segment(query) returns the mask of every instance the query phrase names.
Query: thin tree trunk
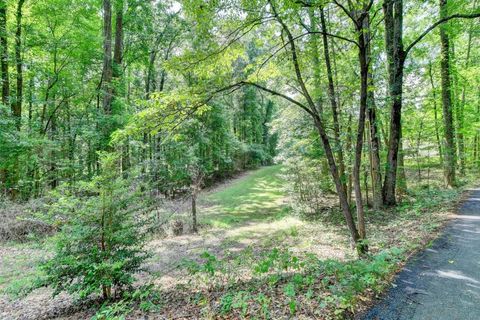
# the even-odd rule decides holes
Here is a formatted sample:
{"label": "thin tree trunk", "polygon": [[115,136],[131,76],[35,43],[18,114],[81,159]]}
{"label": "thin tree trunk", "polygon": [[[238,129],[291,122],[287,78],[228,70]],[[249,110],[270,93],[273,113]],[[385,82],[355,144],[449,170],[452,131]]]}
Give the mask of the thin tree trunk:
{"label": "thin tree trunk", "polygon": [[[458,118],[458,143],[460,163],[460,173],[465,176],[466,164],[466,160],[464,134],[464,111],[466,103],[466,92],[467,84],[465,83],[462,89],[462,98],[461,102],[459,106],[458,115],[457,120]],[[468,34],[467,51],[465,63],[465,68],[468,68],[470,63],[470,59],[472,43],[473,23],[470,26]],[[475,6],[477,1],[474,1],[474,6]]]}
{"label": "thin tree trunk", "polygon": [[420,155],[420,149],[422,138],[423,129],[424,125],[424,121],[422,117],[418,131],[416,145],[416,157],[417,165],[418,179],[420,183],[422,179],[421,174]]}
{"label": "thin tree trunk", "polygon": [[[323,114],[322,87],[321,79],[320,58],[318,44],[318,28],[317,30],[318,20],[314,8],[309,8],[310,29],[313,33],[309,38],[309,46],[312,54],[311,57],[311,61],[313,68],[313,73],[314,87],[312,91],[312,97],[315,104],[316,111],[320,114]],[[321,170],[322,176],[329,176],[329,168],[326,159],[322,158],[321,161]]]}
{"label": "thin tree trunk", "polygon": [[[50,150],[49,158],[50,166],[49,170],[50,174],[50,186],[52,190],[56,189],[58,186],[58,182],[57,161],[56,156],[57,158],[57,153],[55,149],[54,148]],[[51,124],[49,134],[51,142],[55,142],[57,135],[57,121],[56,116],[54,112],[52,112],[52,114],[50,118],[49,119]],[[55,101],[55,93],[52,98],[52,101]],[[47,126],[45,131],[46,131],[48,127]]]}
{"label": "thin tree trunk", "polygon": [[[442,25],[440,28],[441,50],[441,67],[442,89],[442,100],[444,127],[445,149],[445,157],[444,168],[445,184],[449,187],[455,186],[455,164],[456,160],[455,143],[455,135],[453,123],[453,116],[451,90],[450,65],[450,44],[449,37],[447,33],[446,25]],[[441,18],[447,17],[447,0],[440,0],[440,12]]]}
{"label": "thin tree trunk", "polygon": [[335,146],[336,150],[338,164],[340,176],[345,190],[346,188],[345,164],[342,145],[340,135],[339,109],[337,102],[335,88],[331,63],[330,56],[328,39],[326,34],[327,32],[325,16],[323,6],[320,10],[321,20],[321,25],[323,34],[323,38],[324,56],[326,66],[328,82],[328,91],[332,112],[334,131]]}
{"label": "thin tree trunk", "polygon": [[[365,204],[367,207],[371,206],[371,202],[369,196],[369,188],[368,183],[369,173],[369,171],[371,175],[371,158],[372,154],[373,153],[369,152],[366,155],[364,151],[363,153],[364,171],[364,180],[365,200]],[[365,130],[364,133],[364,138],[365,144],[370,144],[369,131],[370,130]],[[366,159],[367,157],[370,158],[370,162],[369,160],[370,165],[368,165]],[[368,126],[368,123],[366,123],[365,126]],[[375,190],[372,190],[372,196],[374,191]]]}
{"label": "thin tree trunk", "polygon": [[369,121],[370,137],[370,155],[372,182],[373,207],[378,210],[383,207],[382,184],[382,179],[380,165],[381,167],[380,156],[380,143],[376,112],[374,89],[374,81],[371,60],[372,61],[370,40],[371,42],[369,21],[367,19],[367,24],[365,28],[365,41],[368,66],[368,72],[367,76],[368,80],[367,91],[367,113]]}
{"label": "thin tree trunk", "polygon": [[16,76],[16,82],[17,86],[16,91],[16,98],[14,106],[13,105],[14,110],[13,114],[16,119],[16,124],[17,130],[20,130],[21,124],[22,111],[23,91],[23,64],[21,52],[22,52],[22,44],[21,40],[22,34],[22,8],[25,0],[19,0],[17,5],[16,18],[15,48],[16,69],[17,73]]}
{"label": "thin tree trunk", "polygon": [[191,200],[192,218],[192,230],[195,234],[196,233],[198,232],[197,223],[197,213],[196,198],[196,194],[192,194]]}
{"label": "thin tree trunk", "polygon": [[358,54],[360,65],[361,80],[360,99],[360,106],[355,151],[353,173],[353,183],[354,187],[357,216],[358,231],[361,239],[365,239],[366,235],[366,230],[364,216],[364,208],[361,189],[360,174],[363,145],[363,139],[364,135],[368,93],[368,59],[367,54],[365,28],[368,24],[364,21],[369,18],[366,17],[356,22],[360,27],[356,30],[359,34],[358,42],[359,44],[359,50]]}
{"label": "thin tree trunk", "polygon": [[103,48],[103,109],[105,114],[109,115],[112,111],[112,98],[113,94],[112,81],[113,72],[112,61],[112,8],[110,0],[103,0],[103,35],[104,37]]}
{"label": "thin tree trunk", "polygon": [[[5,0],[0,0],[0,31],[1,61],[1,68],[2,76],[1,74],[2,86],[2,103],[6,106],[8,106],[9,100],[9,87],[8,64],[8,57],[7,34],[6,24],[7,22],[7,6]],[[4,187],[4,192],[7,193],[8,189],[9,180],[10,172],[6,169],[2,169],[0,173],[0,177],[2,184]],[[12,114],[16,114],[14,108],[12,105]]]}
{"label": "thin tree trunk", "polygon": [[[2,83],[2,101],[4,105],[8,106],[10,98],[9,78],[8,69],[8,52],[7,29],[7,5],[5,0],[0,0],[0,34],[1,56],[1,61]],[[12,113],[15,114],[15,110],[12,104]]]}
{"label": "thin tree trunk", "polygon": [[[475,135],[474,142],[474,154],[473,158],[475,166],[478,170],[480,167],[480,139],[478,131]],[[476,122],[480,121],[480,88],[478,88],[478,99],[476,113]]]}
{"label": "thin tree trunk", "polygon": [[121,77],[122,71],[123,47],[123,20],[124,0],[117,0],[116,5],[115,34],[115,38],[113,60],[113,78],[117,78]]}
{"label": "thin tree trunk", "polygon": [[34,96],[33,95],[34,85],[34,81],[33,77],[31,77],[29,82],[28,101],[28,129],[30,134],[32,131],[32,126],[33,108],[33,100]]}
{"label": "thin tree trunk", "polygon": [[[352,130],[353,122],[352,115],[350,113],[348,120],[348,134],[346,144],[346,150],[352,150],[353,141],[352,143],[353,132]],[[350,172],[349,171],[348,178],[347,193],[348,199],[348,203],[351,204],[352,202],[353,180],[352,173]],[[348,163],[349,167],[353,167],[351,159],[353,158],[350,155],[348,159]]]}
{"label": "thin tree trunk", "polygon": [[320,62],[318,46],[318,34],[314,33],[319,31],[317,29],[318,20],[315,14],[314,8],[309,8],[310,29],[313,33],[309,39],[309,43],[310,49],[312,53],[311,60],[313,68],[313,73],[314,87],[312,92],[312,96],[319,113],[322,114],[323,112],[322,91],[321,84],[321,77]]}
{"label": "thin tree trunk", "polygon": [[436,89],[434,83],[432,69],[432,65],[433,64],[429,63],[429,76],[432,89],[433,99],[434,115],[435,127],[435,131],[438,149],[439,155],[440,163],[443,167],[443,158],[442,145],[440,137],[439,129],[438,116],[437,104]]}
{"label": "thin tree trunk", "polygon": [[403,137],[400,137],[400,141],[398,157],[398,165],[397,169],[398,171],[397,176],[398,176],[396,189],[397,193],[401,196],[405,195],[407,191],[407,178],[405,168],[404,159],[405,155],[403,143]]}

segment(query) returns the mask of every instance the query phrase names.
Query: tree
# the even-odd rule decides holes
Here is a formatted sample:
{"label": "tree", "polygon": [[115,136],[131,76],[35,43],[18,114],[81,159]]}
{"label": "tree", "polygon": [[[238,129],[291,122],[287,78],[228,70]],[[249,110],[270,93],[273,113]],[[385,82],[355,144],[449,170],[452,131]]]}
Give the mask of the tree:
{"label": "tree", "polygon": [[23,71],[22,48],[22,11],[25,0],[19,0],[17,5],[16,16],[16,22],[15,45],[16,75],[16,97],[13,108],[13,114],[16,119],[17,123],[17,130],[20,130],[21,124],[22,113],[23,93]]}
{"label": "tree", "polygon": [[[444,166],[445,184],[451,188],[455,185],[456,150],[455,141],[455,135],[453,123],[453,115],[451,79],[450,64],[450,42],[448,34],[448,26],[444,24],[440,26],[441,52],[442,56],[441,61],[441,74],[443,117],[445,130],[444,131],[444,137],[445,141],[444,148],[444,155],[445,159]],[[447,0],[440,0],[440,18],[445,19],[448,15]]]}
{"label": "tree", "polygon": [[[104,113],[108,116],[112,113],[112,105],[113,91],[112,78],[113,74],[112,51],[112,6],[110,0],[103,0],[103,38],[104,36],[103,45],[103,70],[102,74],[103,102],[103,109]],[[108,128],[106,134],[106,139],[108,139],[109,133]]]}
{"label": "tree", "polygon": [[143,247],[146,238],[145,217],[139,216],[135,212],[142,207],[134,205],[140,195],[135,190],[131,190],[127,181],[122,180],[118,170],[119,155],[103,153],[101,159],[102,174],[96,177],[90,182],[83,184],[74,192],[65,190],[58,200],[62,216],[58,216],[53,212],[53,219],[58,219],[66,221],[61,227],[59,234],[55,236],[55,255],[41,266],[46,273],[46,283],[53,286],[55,290],[54,295],[64,291],[71,293],[78,293],[80,297],[85,298],[95,293],[101,293],[104,300],[119,296],[121,292],[131,286],[134,280],[133,275],[142,270],[142,264],[149,255]]}
{"label": "tree", "polygon": [[468,19],[472,19],[480,17],[480,12],[476,12],[471,14],[460,14],[444,15],[437,21],[427,28],[404,49],[403,36],[403,1],[399,0],[395,1],[385,0],[383,5],[385,28],[385,41],[389,79],[389,99],[391,104],[390,121],[390,133],[385,177],[383,191],[384,201],[386,205],[394,205],[396,201],[395,197],[397,168],[398,166],[399,148],[401,144],[401,120],[402,100],[403,82],[405,62],[408,55],[415,46],[427,35],[437,27],[453,19],[461,18]]}
{"label": "tree", "polygon": [[[1,57],[1,61],[2,83],[2,103],[5,105],[9,105],[10,101],[9,72],[8,67],[8,44],[7,37],[8,39],[7,28],[7,5],[5,0],[0,1],[0,35]],[[16,108],[12,108],[12,113],[18,117]]]}

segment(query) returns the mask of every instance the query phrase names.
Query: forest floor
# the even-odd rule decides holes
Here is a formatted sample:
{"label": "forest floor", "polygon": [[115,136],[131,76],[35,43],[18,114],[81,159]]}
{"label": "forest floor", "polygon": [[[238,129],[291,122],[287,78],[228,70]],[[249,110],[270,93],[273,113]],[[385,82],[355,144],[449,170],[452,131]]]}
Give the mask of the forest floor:
{"label": "forest floor", "polygon": [[[348,301],[342,294],[345,284],[337,288],[338,272],[331,276],[334,282],[313,283],[310,289],[294,289],[295,299],[291,296],[291,278],[296,279],[294,273],[304,269],[311,256],[320,261],[342,263],[334,268],[344,268],[347,276],[357,267],[348,239],[348,232],[331,199],[326,196],[326,206],[332,209],[317,221],[306,221],[291,212],[288,196],[283,187],[282,166],[271,166],[249,172],[202,193],[199,199],[199,221],[201,227],[199,233],[155,238],[147,244],[153,255],[146,265],[150,272],[140,275],[138,285],[151,284],[162,290],[162,310],[149,318],[216,318],[220,309],[227,313],[233,312],[232,318],[247,317],[264,311],[266,305],[273,310],[268,311],[271,318],[288,318],[292,312],[303,318],[324,318],[338,307],[344,312],[352,313],[360,305],[366,305],[373,295],[385,285],[383,278],[388,278],[394,267],[380,265],[383,279],[375,284],[375,290],[368,288],[362,299],[357,299],[358,293],[348,293]],[[50,288],[43,288],[28,292],[38,274],[35,264],[50,253],[41,242],[33,241],[25,243],[0,243],[0,319],[86,319],[92,315],[91,303],[79,303],[64,293],[52,299]],[[410,252],[428,243],[448,218],[452,207],[459,195],[456,190],[421,189],[394,210],[379,214],[372,211],[368,213],[370,249],[373,255],[394,247]],[[267,284],[271,279],[273,267],[286,261],[288,265],[277,270],[282,280]],[[131,319],[143,318],[143,313],[137,309],[130,315]],[[322,291],[312,297],[311,288]],[[267,264],[267,278],[261,270]],[[370,271],[372,265],[359,266]],[[323,270],[320,281],[328,272]]]}

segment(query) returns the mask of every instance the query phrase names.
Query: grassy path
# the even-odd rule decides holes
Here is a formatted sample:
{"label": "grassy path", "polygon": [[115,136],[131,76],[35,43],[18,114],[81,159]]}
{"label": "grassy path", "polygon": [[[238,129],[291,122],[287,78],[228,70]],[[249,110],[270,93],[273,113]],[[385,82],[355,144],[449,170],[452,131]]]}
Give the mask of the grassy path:
{"label": "grassy path", "polygon": [[289,209],[286,194],[283,190],[283,180],[281,174],[281,166],[277,165],[258,169],[244,174],[240,177],[226,183],[202,194],[200,201],[199,222],[207,228],[202,228],[198,234],[187,234],[180,236],[155,240],[150,243],[150,247],[154,251],[154,255],[149,266],[150,270],[157,274],[162,285],[167,286],[175,284],[177,280],[182,278],[182,273],[178,270],[178,266],[182,261],[199,258],[203,252],[208,252],[217,256],[221,257],[233,252],[242,250],[249,246],[259,249],[284,240],[289,237],[295,236],[296,229],[303,224],[299,219],[287,216]]}
{"label": "grassy path", "polygon": [[264,167],[247,173],[238,178],[204,194],[202,201],[204,210],[200,214],[200,218],[202,222],[216,227],[230,227],[238,223],[247,222],[270,221],[284,217],[288,211],[285,192],[283,189],[284,183],[281,173],[281,165],[274,165],[276,166]]}

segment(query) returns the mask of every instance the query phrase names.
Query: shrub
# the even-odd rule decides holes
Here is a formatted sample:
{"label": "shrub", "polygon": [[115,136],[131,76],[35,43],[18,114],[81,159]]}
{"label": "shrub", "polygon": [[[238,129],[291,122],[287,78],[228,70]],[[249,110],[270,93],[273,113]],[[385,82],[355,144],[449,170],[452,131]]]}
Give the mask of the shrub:
{"label": "shrub", "polygon": [[286,178],[285,180],[290,182],[286,186],[292,202],[292,207],[294,211],[308,218],[312,218],[317,216],[325,210],[326,206],[325,202],[326,196],[330,194],[333,187],[329,176],[322,173],[322,165],[321,161],[296,158],[285,162],[285,169]]}
{"label": "shrub", "polygon": [[60,232],[54,237],[55,255],[41,266],[47,275],[46,283],[53,286],[56,294],[62,291],[79,294],[82,299],[94,293],[102,293],[104,299],[112,298],[112,289],[118,294],[126,287],[130,287],[134,279],[133,274],[141,270],[142,262],[149,256],[143,249],[146,232],[143,227],[145,220],[135,215],[136,208],[132,208],[130,204],[137,203],[137,195],[117,173],[118,159],[115,154],[102,154],[102,161],[103,173],[88,183],[82,184],[77,192],[65,192],[62,200],[58,202],[65,204],[66,210],[63,214]]}

